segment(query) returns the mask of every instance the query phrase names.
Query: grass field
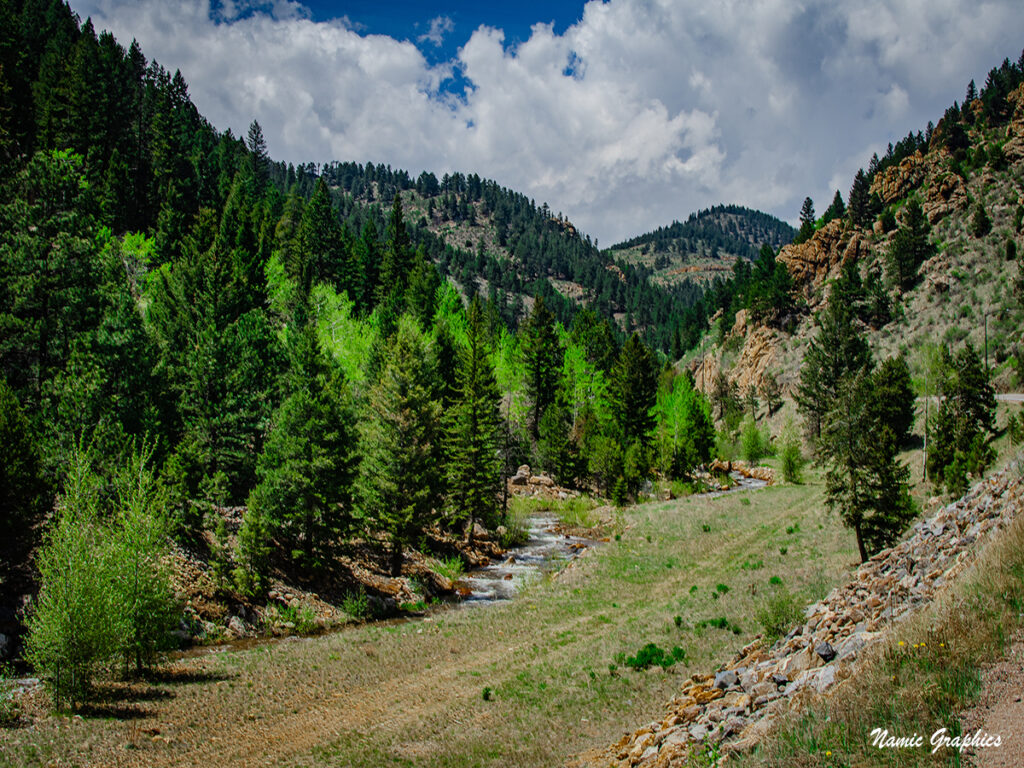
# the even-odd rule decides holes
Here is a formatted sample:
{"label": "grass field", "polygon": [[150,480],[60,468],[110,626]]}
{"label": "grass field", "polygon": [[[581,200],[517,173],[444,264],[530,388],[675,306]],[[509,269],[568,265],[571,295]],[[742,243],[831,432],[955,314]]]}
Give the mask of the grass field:
{"label": "grass field", "polygon": [[[627,729],[660,716],[665,703],[689,673],[711,669],[761,631],[756,612],[781,588],[815,600],[848,574],[856,560],[852,534],[821,507],[821,486],[810,472],[807,485],[774,487],[712,499],[704,496],[625,509],[621,538],[602,545],[556,575],[538,582],[509,604],[440,611],[425,620],[365,625],[322,637],[278,641],[244,649],[213,651],[173,662],[158,679],[117,690],[108,708],[86,717],[39,716],[32,727],[0,731],[0,765],[131,765],[552,766],[583,750],[614,741]],[[686,652],[685,662],[640,673],[626,668],[621,661],[652,641],[667,651],[677,645]]]}

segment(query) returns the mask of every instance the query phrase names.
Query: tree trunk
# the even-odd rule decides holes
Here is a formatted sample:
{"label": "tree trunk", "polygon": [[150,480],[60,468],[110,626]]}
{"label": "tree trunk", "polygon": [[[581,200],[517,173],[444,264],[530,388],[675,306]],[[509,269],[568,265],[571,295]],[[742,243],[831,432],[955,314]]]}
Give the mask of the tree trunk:
{"label": "tree trunk", "polygon": [[862,563],[867,561],[868,557],[862,537],[861,527],[859,524],[855,526],[856,537],[859,551]]}
{"label": "tree trunk", "polygon": [[396,577],[401,575],[401,571],[403,558],[402,553],[402,547],[401,543],[393,539],[391,547],[391,575]]}

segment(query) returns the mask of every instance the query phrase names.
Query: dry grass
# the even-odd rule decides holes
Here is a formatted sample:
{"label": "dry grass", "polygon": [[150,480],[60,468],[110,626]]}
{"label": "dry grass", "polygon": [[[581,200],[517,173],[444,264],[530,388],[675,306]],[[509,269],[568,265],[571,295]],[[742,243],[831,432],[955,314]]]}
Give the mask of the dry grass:
{"label": "dry grass", "polygon": [[[1001,655],[1024,614],[1024,516],[982,550],[974,566],[959,582],[925,610],[896,626],[879,645],[859,662],[856,673],[831,696],[787,717],[760,750],[740,761],[742,766],[867,766],[960,765],[959,755],[953,749],[941,749],[933,755],[928,741],[935,730],[945,727],[951,736],[961,733],[961,714],[981,693],[981,666]],[[898,736],[924,735],[926,747],[882,750],[872,745],[871,730],[881,727]]]}
{"label": "dry grass", "polygon": [[[0,765],[44,765],[54,761],[83,765],[140,765],[535,766],[560,765],[571,755],[618,740],[623,729],[662,716],[664,704],[692,671],[711,669],[761,631],[754,617],[773,593],[772,575],[805,600],[816,599],[849,573],[856,560],[852,535],[821,509],[821,489],[812,476],[808,485],[771,488],[713,499],[699,497],[626,509],[621,537],[595,549],[557,576],[540,581],[512,603],[473,609],[441,611],[426,620],[367,625],[329,635],[206,653],[174,664],[171,671],[187,677],[137,684],[138,699],[112,719],[38,716],[32,729],[0,732]],[[610,667],[618,654],[632,655],[651,641],[668,650],[677,645],[686,651],[686,663],[642,672]]]}

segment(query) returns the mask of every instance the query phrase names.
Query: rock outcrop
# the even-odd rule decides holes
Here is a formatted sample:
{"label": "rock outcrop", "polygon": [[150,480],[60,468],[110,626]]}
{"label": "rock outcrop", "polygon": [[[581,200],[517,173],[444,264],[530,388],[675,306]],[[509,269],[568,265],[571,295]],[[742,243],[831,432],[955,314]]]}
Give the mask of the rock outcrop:
{"label": "rock outcrop", "polygon": [[853,674],[855,660],[897,622],[934,599],[938,591],[948,586],[972,561],[984,541],[1018,515],[1024,502],[1024,483],[1018,463],[973,487],[967,495],[916,524],[903,542],[878,554],[860,566],[849,582],[833,590],[825,599],[806,608],[806,620],[769,648],[760,638],[742,649],[724,668],[712,673],[693,675],[669,704],[667,716],[626,735],[611,748],[581,757],[577,765],[663,768],[685,765],[694,745],[709,742],[720,744],[723,751],[741,751],[751,748],[765,736],[773,720],[797,698],[821,694]]}
{"label": "rock outcrop", "polygon": [[867,240],[861,231],[848,229],[844,220],[835,220],[825,225],[804,243],[785,246],[779,253],[778,260],[786,265],[795,287],[812,306],[822,299],[819,290],[826,280],[838,275],[840,269],[849,259],[861,259],[868,254]]}

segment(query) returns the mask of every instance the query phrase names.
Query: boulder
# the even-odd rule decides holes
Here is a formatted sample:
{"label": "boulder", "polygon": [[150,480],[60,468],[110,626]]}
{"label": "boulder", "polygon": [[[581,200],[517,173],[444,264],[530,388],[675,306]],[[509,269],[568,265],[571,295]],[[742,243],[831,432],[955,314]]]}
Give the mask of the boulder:
{"label": "boulder", "polygon": [[815,653],[826,663],[831,662],[837,655],[835,650],[830,643],[826,641],[818,644],[815,648]]}
{"label": "boulder", "polygon": [[714,680],[714,687],[720,690],[724,690],[738,684],[738,677],[734,670],[724,670],[717,673]]}

